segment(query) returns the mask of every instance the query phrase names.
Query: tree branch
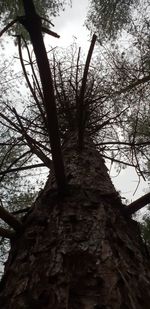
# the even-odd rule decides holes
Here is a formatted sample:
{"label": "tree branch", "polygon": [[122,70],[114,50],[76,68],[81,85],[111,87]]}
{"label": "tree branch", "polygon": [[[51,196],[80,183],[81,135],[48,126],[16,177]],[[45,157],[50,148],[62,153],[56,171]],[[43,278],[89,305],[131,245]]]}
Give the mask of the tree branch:
{"label": "tree branch", "polygon": [[[9,165],[5,171],[5,173],[0,174],[2,175],[0,179],[0,181],[1,183],[3,179],[5,175],[5,174],[9,173],[9,171],[13,165],[14,165],[23,158],[27,155],[31,153],[30,152],[29,150],[25,152],[18,157],[14,160],[12,161],[10,165]],[[24,162],[23,163],[24,165]]]}
{"label": "tree branch", "polygon": [[28,144],[28,145],[33,153],[35,153],[48,168],[52,167],[51,166],[51,161],[41,150],[36,144],[36,141],[27,134],[25,129],[24,128],[21,120],[16,110],[15,109],[14,107],[13,110],[15,114],[19,124],[21,128],[21,130],[20,130],[22,134],[25,138]]}
{"label": "tree branch", "polygon": [[134,82],[133,82],[127,86],[123,88],[120,90],[113,92],[112,95],[119,95],[123,93],[125,93],[140,85],[149,81],[150,81],[150,75],[146,76],[140,79],[138,79]]}
{"label": "tree branch", "polygon": [[133,164],[128,163],[121,160],[116,159],[103,154],[101,154],[101,156],[109,160],[122,164],[133,167],[137,168],[137,166]]}
{"label": "tree branch", "polygon": [[148,193],[144,195],[124,208],[124,211],[127,216],[129,216],[133,214],[145,206],[150,203],[150,193]]}
{"label": "tree branch", "polygon": [[4,208],[1,199],[0,201],[1,204],[0,209],[0,218],[3,220],[9,225],[16,231],[20,231],[20,230],[22,227],[23,226],[22,223]]}
{"label": "tree branch", "polygon": [[150,141],[133,143],[134,142],[128,142],[116,141],[112,142],[114,141],[110,142],[102,142],[96,143],[97,146],[106,145],[124,145],[133,147],[134,146],[146,146],[150,145]]}
{"label": "tree branch", "polygon": [[13,20],[5,26],[2,30],[1,32],[0,30],[0,38],[3,34],[4,33],[12,26],[18,21],[18,18],[17,18]]}
{"label": "tree branch", "polygon": [[24,26],[29,33],[33,47],[36,58],[40,76],[43,91],[45,106],[48,128],[48,133],[49,135],[53,162],[56,181],[59,191],[62,191],[66,184],[66,180],[63,161],[61,151],[57,117],[55,97],[51,72],[47,55],[42,35],[42,30],[41,19],[36,13],[34,5],[32,0],[23,0],[23,3],[25,11],[25,16],[19,18],[19,22]]}
{"label": "tree branch", "polygon": [[15,215],[28,212],[31,208],[32,207],[26,207],[26,208],[15,211],[11,212],[11,214]]}
{"label": "tree branch", "polygon": [[89,68],[90,63],[94,48],[97,37],[95,34],[94,34],[92,38],[91,44],[89,49],[85,65],[82,82],[81,88],[78,100],[77,101],[77,108],[78,126],[79,130],[78,135],[78,139],[79,149],[81,150],[83,145],[84,123],[83,115],[84,113],[84,99],[86,87],[87,78],[88,74]]}
{"label": "tree branch", "polygon": [[19,167],[10,169],[7,169],[3,171],[0,171],[0,175],[4,175],[12,172],[22,171],[25,170],[32,169],[40,167],[44,167],[46,165],[44,163],[41,163],[37,164],[31,165]]}
{"label": "tree branch", "polygon": [[[24,63],[22,55],[21,44],[21,38],[22,37],[18,36],[18,43],[19,57],[22,68],[24,75],[25,78],[28,86],[33,97],[39,110],[45,124],[47,125],[45,116],[42,108],[40,103],[32,86],[28,77],[28,76]],[[35,74],[32,63],[30,56],[29,50],[27,46],[26,41],[23,39],[24,42],[27,50],[28,55],[30,62],[31,68],[34,76],[35,78]],[[37,80],[36,81],[37,83]]]}
{"label": "tree branch", "polygon": [[0,227],[0,237],[5,238],[12,239],[14,237],[15,233],[12,231],[11,230]]}
{"label": "tree branch", "polygon": [[60,36],[56,33],[55,32],[48,29],[42,26],[42,30],[43,32],[48,34],[54,37],[59,38]]}

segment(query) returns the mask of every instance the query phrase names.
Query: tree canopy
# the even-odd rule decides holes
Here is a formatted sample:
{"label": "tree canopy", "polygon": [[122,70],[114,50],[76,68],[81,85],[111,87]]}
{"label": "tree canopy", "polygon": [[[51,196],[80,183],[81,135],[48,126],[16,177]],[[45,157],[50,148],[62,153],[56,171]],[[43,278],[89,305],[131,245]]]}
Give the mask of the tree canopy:
{"label": "tree canopy", "polygon": [[147,20],[147,23],[149,23],[149,1],[131,0],[124,0],[126,1],[120,0],[109,0],[105,1],[101,0],[99,1],[95,0],[91,0],[90,3],[89,10],[86,23],[87,27],[92,31],[96,32],[100,43],[109,39],[116,39],[118,35],[123,31],[121,30],[126,30],[130,31],[130,27],[133,27],[134,23],[141,24],[142,20]]}
{"label": "tree canopy", "polygon": [[[0,3],[0,17],[4,20],[5,24],[10,22],[10,21],[14,19],[18,16],[24,15],[24,11],[23,2],[19,0],[2,0]],[[60,10],[64,9],[64,4],[65,6],[66,2],[65,0],[57,0],[59,1],[53,0],[52,1],[46,0],[34,1],[35,5],[36,5],[37,13],[38,13],[44,18],[51,16],[56,16],[58,13],[59,15]]]}
{"label": "tree canopy", "polygon": [[[6,26],[8,34],[14,34],[16,35],[21,34],[25,36],[25,37],[29,39],[28,34],[28,33],[24,27],[22,27],[21,23],[17,23],[17,19],[25,14],[24,10],[23,1],[17,0],[18,1],[12,0],[14,1],[9,0],[5,1],[2,0],[0,3],[0,15],[2,26]],[[44,26],[49,27],[47,28],[54,26],[52,22],[51,23],[51,19],[59,15],[60,11],[64,10],[67,3],[71,5],[71,1],[65,0],[54,0],[50,1],[48,0],[44,0],[42,1],[35,1],[36,9],[38,15],[42,18],[42,22]]]}

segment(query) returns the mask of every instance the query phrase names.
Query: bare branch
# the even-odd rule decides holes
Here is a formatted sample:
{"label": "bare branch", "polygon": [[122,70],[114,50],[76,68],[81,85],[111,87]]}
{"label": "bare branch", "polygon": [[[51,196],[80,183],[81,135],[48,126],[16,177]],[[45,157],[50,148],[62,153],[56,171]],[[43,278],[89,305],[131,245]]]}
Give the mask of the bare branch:
{"label": "bare branch", "polygon": [[[27,2],[23,0],[23,4],[25,12],[25,17],[19,17],[19,21],[26,29],[29,33],[33,47],[36,58],[40,76],[43,91],[45,106],[48,128],[48,132],[50,140],[53,162],[54,166],[54,170],[56,178],[56,182],[59,190],[61,192],[66,185],[66,180],[63,161],[61,151],[58,123],[54,90],[51,72],[47,55],[42,35],[42,30],[41,19],[36,13],[33,1]],[[34,23],[34,28],[33,26]]]}
{"label": "bare branch", "polygon": [[17,168],[7,169],[3,171],[0,171],[0,175],[5,175],[12,172],[14,172],[12,173],[25,170],[32,169],[42,167],[46,166],[45,165],[44,163],[40,163],[38,164],[30,165],[26,166],[18,167]]}
{"label": "bare branch", "polygon": [[53,31],[50,30],[42,26],[41,28],[43,32],[48,34],[54,37],[59,38],[60,38],[60,35],[59,35]]}
{"label": "bare branch", "polygon": [[124,210],[125,214],[129,216],[133,214],[145,206],[150,203],[150,193],[148,193],[144,195],[135,201],[130,204],[126,207],[125,208]]}
{"label": "bare branch", "polygon": [[20,209],[16,211],[11,212],[11,214],[15,215],[28,212],[31,208],[32,207],[27,207],[23,209]]}
{"label": "bare branch", "polygon": [[[34,99],[36,103],[41,115],[43,119],[45,124],[46,124],[46,119],[44,115],[44,113],[41,107],[40,103],[32,86],[28,77],[28,74],[27,74],[23,59],[22,55],[21,42],[21,38],[20,36],[16,36],[18,37],[18,42],[19,56],[22,68],[27,84]],[[29,58],[32,71],[34,75],[35,78],[35,73],[33,67],[32,62],[31,60],[29,51],[27,47],[26,41],[23,39],[24,42],[28,53]],[[37,79],[36,80],[37,82]]]}
{"label": "bare branch", "polygon": [[5,238],[12,239],[15,235],[14,231],[11,231],[11,230],[0,227],[0,237]]}
{"label": "bare branch", "polygon": [[3,34],[4,33],[12,26],[18,21],[18,18],[15,19],[6,25],[0,33],[0,38]]}
{"label": "bare branch", "polygon": [[150,75],[149,75],[147,76],[146,76],[140,79],[138,79],[134,82],[133,82],[124,88],[123,88],[120,90],[112,93],[112,95],[119,95],[123,93],[125,93],[131,90],[140,85],[149,81],[150,81]]}
{"label": "bare branch", "polygon": [[24,128],[21,120],[18,114],[14,108],[13,109],[13,110],[15,114],[19,124],[21,128],[21,132],[22,134],[25,138],[28,144],[28,145],[33,153],[35,153],[48,168],[52,167],[51,166],[51,161],[41,150],[36,144],[36,141],[27,134]]}
{"label": "bare branch", "polygon": [[75,84],[76,90],[76,103],[78,99],[78,87],[79,81],[78,83],[79,73],[79,63],[80,59],[81,47],[79,47],[77,59],[76,70]]}
{"label": "bare branch", "polygon": [[133,147],[134,146],[146,146],[150,145],[150,141],[134,143],[132,142],[115,141],[113,143],[113,141],[111,142],[102,142],[96,143],[97,146],[106,145],[124,145]]}
{"label": "bare branch", "polygon": [[0,209],[0,218],[3,220],[15,230],[17,231],[21,231],[20,230],[22,227],[23,226],[22,223],[4,208],[1,199],[0,201],[1,204]]}
{"label": "bare branch", "polygon": [[10,170],[12,166],[18,162],[19,160],[20,162],[20,158],[21,159],[27,155],[30,154],[30,151],[26,151],[26,152],[22,154],[13,161],[8,167],[5,172],[6,173],[1,173],[3,174],[0,173],[2,176],[1,176],[0,181],[1,183],[3,179],[6,174],[9,173]]}
{"label": "bare branch", "polygon": [[137,166],[133,164],[128,163],[124,161],[113,158],[110,157],[103,154],[101,154],[101,156],[109,160],[119,163],[129,166],[137,168]]}
{"label": "bare branch", "polygon": [[39,94],[43,102],[43,100],[44,100],[40,85],[37,77],[35,72],[33,63],[30,53],[27,42],[26,41],[23,36],[22,38],[27,50],[28,56],[30,62],[29,62],[31,67],[34,78],[38,88]]}
{"label": "bare branch", "polygon": [[84,99],[86,87],[87,78],[88,74],[89,68],[90,63],[94,48],[97,37],[94,33],[88,53],[84,70],[82,82],[81,88],[79,96],[77,103],[77,108],[78,126],[79,130],[78,135],[78,139],[79,149],[81,150],[83,145],[84,123],[83,117],[84,109]]}
{"label": "bare branch", "polygon": [[41,17],[41,19],[50,24],[54,27],[54,24],[52,22],[47,19],[43,17]]}

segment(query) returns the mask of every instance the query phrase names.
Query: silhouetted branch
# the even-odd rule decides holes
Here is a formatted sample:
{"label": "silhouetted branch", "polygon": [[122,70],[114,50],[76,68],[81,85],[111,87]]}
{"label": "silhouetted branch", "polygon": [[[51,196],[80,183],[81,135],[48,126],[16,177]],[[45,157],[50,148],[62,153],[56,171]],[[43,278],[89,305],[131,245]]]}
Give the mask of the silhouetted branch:
{"label": "silhouetted branch", "polygon": [[3,34],[4,33],[12,26],[18,21],[18,18],[15,19],[9,23],[4,27],[0,33],[0,38]]}
{"label": "silhouetted branch", "polygon": [[103,154],[101,154],[101,156],[109,160],[122,164],[133,167],[137,168],[137,166],[133,164],[128,163],[121,160],[116,159]]}
{"label": "silhouetted branch", "polygon": [[[46,124],[46,119],[40,103],[32,86],[28,77],[28,76],[24,63],[22,55],[21,42],[21,38],[20,36],[16,36],[18,37],[18,45],[19,55],[20,61],[24,75],[25,78],[28,86],[30,90],[31,94],[32,94],[35,101],[39,110],[45,124]],[[34,75],[35,77],[35,73],[33,68],[32,61],[30,61],[31,68]],[[29,51],[27,47],[27,45],[25,41],[24,39],[24,42],[28,53],[28,57],[30,55]],[[29,60],[31,60],[30,57]],[[37,82],[37,79],[36,80]]]}
{"label": "silhouetted branch", "polygon": [[27,134],[23,126],[20,118],[15,109],[11,110],[14,112],[19,123],[21,127],[21,128],[18,126],[6,116],[4,114],[0,113],[0,116],[9,123],[11,124],[12,128],[15,128],[17,132],[18,132],[24,136],[26,140],[27,144],[33,153],[36,154],[45,165],[46,166],[49,168],[51,167],[51,161],[36,145],[36,141]]}
{"label": "silhouetted branch", "polygon": [[54,27],[54,24],[50,21],[47,19],[43,17],[41,17],[41,20],[45,20],[44,21],[50,24]]}
{"label": "silhouetted branch", "polygon": [[27,42],[26,41],[23,36],[22,38],[27,50],[29,60],[29,64],[30,64],[33,75],[38,88],[39,94],[43,102],[43,100],[44,100],[40,85],[34,69],[34,66],[30,53]]}
{"label": "silhouetted branch", "polygon": [[51,149],[53,162],[57,185],[61,192],[66,185],[66,181],[63,161],[61,151],[58,124],[55,98],[53,84],[49,63],[42,35],[42,30],[41,19],[36,13],[34,5],[32,0],[28,1],[27,0],[23,0],[23,4],[25,12],[25,17],[19,17],[19,21],[26,29],[29,33],[33,47],[36,58],[40,76],[43,91],[45,106],[48,128],[48,132],[50,140]]}
{"label": "silhouetted branch", "polygon": [[13,121],[8,118],[9,117],[0,112],[0,117],[10,124],[12,126],[9,126],[9,128],[14,130],[15,128],[15,132],[16,131],[20,133],[20,129]]}
{"label": "silhouetted branch", "polygon": [[[60,81],[60,87],[62,92],[63,98],[61,98],[61,97],[58,90],[57,84],[54,80],[55,86],[57,93],[57,94],[59,98],[59,102],[62,107],[62,108],[66,115],[66,117],[68,121],[68,123],[71,129],[72,129],[73,125],[73,119],[71,111],[70,113],[70,108],[67,96],[66,95],[64,84],[63,78],[62,75],[61,65],[62,64],[58,63],[58,70]],[[56,78],[56,73],[54,76],[54,79]],[[55,67],[54,69],[54,74],[55,72]],[[55,58],[54,59],[55,61]]]}
{"label": "silhouetted branch", "polygon": [[5,238],[12,239],[15,235],[14,231],[11,231],[11,230],[0,227],[0,237]]}
{"label": "silhouetted branch", "polygon": [[1,203],[0,210],[0,218],[3,220],[15,230],[18,231],[22,228],[22,223],[4,208],[1,199],[0,202]]}
{"label": "silhouetted branch", "polygon": [[78,127],[79,131],[78,132],[78,145],[80,150],[81,150],[83,145],[84,125],[84,121],[83,117],[84,111],[84,99],[86,87],[87,79],[89,68],[90,63],[94,48],[97,37],[95,34],[94,34],[92,38],[91,44],[89,49],[85,65],[82,82],[81,88],[77,104],[77,111],[78,123]]}
{"label": "silhouetted branch", "polygon": [[78,99],[78,89],[79,81],[78,83],[79,73],[79,63],[80,59],[81,47],[79,47],[77,59],[76,70],[75,84],[76,88],[76,103]]}
{"label": "silhouetted branch", "polygon": [[127,206],[126,206],[124,210],[125,214],[130,216],[131,215],[135,213],[135,212],[139,210],[145,206],[150,203],[150,193],[148,193],[138,199]]}
{"label": "silhouetted branch", "polygon": [[15,114],[19,124],[21,128],[21,130],[20,130],[22,134],[25,138],[28,144],[28,145],[33,153],[35,153],[48,168],[52,167],[51,166],[51,161],[41,150],[36,144],[36,141],[27,134],[24,128],[21,120],[18,114],[14,108],[13,110]]}
{"label": "silhouetted branch", "polygon": [[59,35],[53,31],[50,30],[42,26],[43,27],[41,27],[43,32],[48,34],[54,37],[59,38],[60,38],[60,35]]}
{"label": "silhouetted branch", "polygon": [[140,85],[149,81],[150,81],[150,75],[149,75],[147,76],[146,76],[140,79],[138,79],[134,82],[133,82],[124,88],[121,89],[121,90],[113,92],[112,95],[117,95],[115,94],[119,95],[123,93],[125,93],[131,90]]}
{"label": "silhouetted branch", "polygon": [[12,168],[12,169],[10,168],[3,171],[0,171],[0,175],[5,175],[12,172],[14,173],[15,172],[22,171],[26,170],[31,169],[42,167],[46,166],[45,165],[44,163],[41,163],[32,165],[18,167],[16,168]]}
{"label": "silhouetted branch", "polygon": [[19,140],[16,141],[11,143],[10,147],[9,147],[1,159],[0,166],[0,170],[1,170],[3,166],[5,161],[7,162],[7,160],[11,154],[11,152],[15,146],[17,146],[19,144]]}
{"label": "silhouetted branch", "polygon": [[107,119],[107,120],[102,123],[98,125],[95,125],[95,128],[92,130],[91,131],[92,134],[97,132],[98,131],[99,131],[104,127],[107,125],[113,124],[113,122],[110,122],[116,120],[119,116],[120,118],[120,115],[128,109],[128,107],[126,108],[117,115],[115,117],[111,117]]}
{"label": "silhouetted branch", "polygon": [[31,208],[32,207],[26,207],[26,208],[15,211],[11,212],[11,214],[15,215],[28,212]]}
{"label": "silhouetted branch", "polygon": [[96,143],[97,146],[106,145],[123,145],[132,147],[135,146],[146,146],[150,145],[150,141],[142,142],[136,142],[138,143],[134,142],[136,143],[130,142],[117,141],[114,141],[110,142],[102,142]]}
{"label": "silhouetted branch", "polygon": [[[4,173],[0,172],[0,175],[2,175],[0,179],[0,181],[1,183],[3,179],[6,174],[10,172],[8,171],[10,171],[12,166],[14,165],[24,157],[30,153],[30,151],[26,151],[26,152],[22,154],[11,163],[5,171],[5,173],[3,172]],[[24,162],[23,163],[24,165]]]}

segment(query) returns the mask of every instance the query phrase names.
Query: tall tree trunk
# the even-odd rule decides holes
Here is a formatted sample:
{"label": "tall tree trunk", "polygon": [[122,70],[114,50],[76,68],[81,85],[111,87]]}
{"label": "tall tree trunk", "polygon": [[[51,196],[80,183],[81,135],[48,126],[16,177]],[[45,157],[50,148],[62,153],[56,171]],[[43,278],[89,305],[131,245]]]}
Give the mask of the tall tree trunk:
{"label": "tall tree trunk", "polygon": [[11,248],[4,275],[0,287],[0,308],[7,309],[30,309],[35,308],[46,309],[101,309],[150,309],[150,266],[148,253],[142,242],[138,226],[136,222],[124,216],[121,201],[107,173],[107,169],[102,158],[91,141],[85,138],[85,146],[82,153],[78,153],[75,135],[70,136],[63,146],[63,153],[68,182],[68,192],[64,195],[57,194],[55,180],[51,176],[28,215],[24,217],[24,229],[22,233],[18,233],[11,243]]}

